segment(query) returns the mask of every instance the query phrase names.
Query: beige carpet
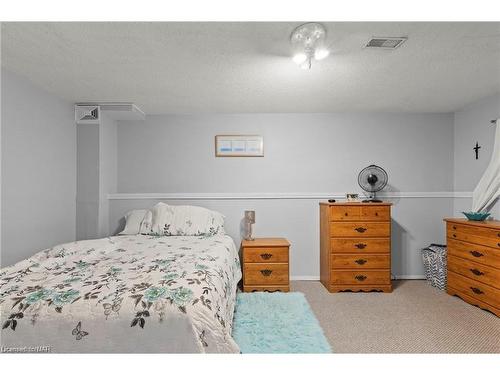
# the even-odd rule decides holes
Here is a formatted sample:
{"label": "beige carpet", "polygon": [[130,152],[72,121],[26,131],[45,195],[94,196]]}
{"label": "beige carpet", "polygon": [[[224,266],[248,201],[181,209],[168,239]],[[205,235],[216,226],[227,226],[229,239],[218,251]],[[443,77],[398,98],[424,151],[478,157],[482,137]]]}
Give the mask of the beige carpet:
{"label": "beige carpet", "polygon": [[450,296],[427,285],[425,281],[397,281],[393,293],[341,293],[331,294],[317,281],[292,281],[291,290],[304,293],[321,325],[334,353],[500,353],[500,319],[490,313],[469,305],[457,297]]}

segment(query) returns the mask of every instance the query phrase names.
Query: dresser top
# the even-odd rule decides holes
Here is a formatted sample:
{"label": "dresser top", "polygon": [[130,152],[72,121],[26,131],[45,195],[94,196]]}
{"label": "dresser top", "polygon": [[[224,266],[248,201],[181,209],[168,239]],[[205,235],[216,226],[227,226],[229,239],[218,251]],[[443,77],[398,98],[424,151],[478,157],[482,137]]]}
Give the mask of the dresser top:
{"label": "dresser top", "polygon": [[393,204],[389,202],[380,202],[376,203],[372,202],[356,202],[342,201],[338,201],[333,203],[327,202],[320,202],[320,205],[335,206],[347,206],[345,205],[354,206],[390,206]]}
{"label": "dresser top", "polygon": [[487,228],[500,229],[500,221],[494,220],[476,221],[472,221],[465,218],[445,218],[444,221],[449,222],[466,225],[481,227]]}
{"label": "dresser top", "polygon": [[290,246],[290,244],[287,239],[283,238],[255,238],[255,239],[251,241],[247,240],[242,240],[242,247],[286,247]]}

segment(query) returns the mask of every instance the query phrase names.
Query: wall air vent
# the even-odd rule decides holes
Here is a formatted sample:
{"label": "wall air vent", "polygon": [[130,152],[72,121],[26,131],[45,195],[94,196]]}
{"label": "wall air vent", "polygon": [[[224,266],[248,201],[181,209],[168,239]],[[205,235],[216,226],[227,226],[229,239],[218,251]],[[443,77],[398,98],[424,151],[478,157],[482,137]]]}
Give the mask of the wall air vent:
{"label": "wall air vent", "polygon": [[99,106],[87,106],[75,105],[75,120],[77,124],[98,124],[100,119],[100,110]]}
{"label": "wall air vent", "polygon": [[395,49],[402,45],[407,39],[407,37],[372,37],[367,43],[364,48],[369,48],[390,49]]}

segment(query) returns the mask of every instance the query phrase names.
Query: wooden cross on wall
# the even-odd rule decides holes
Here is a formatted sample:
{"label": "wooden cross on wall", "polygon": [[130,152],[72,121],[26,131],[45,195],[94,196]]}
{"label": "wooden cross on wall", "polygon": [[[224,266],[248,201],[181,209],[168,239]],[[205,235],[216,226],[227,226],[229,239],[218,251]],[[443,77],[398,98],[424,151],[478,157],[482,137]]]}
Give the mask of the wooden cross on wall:
{"label": "wooden cross on wall", "polygon": [[476,146],[472,149],[475,151],[475,155],[476,159],[477,160],[479,156],[479,149],[482,147],[478,145],[478,142],[476,142]]}

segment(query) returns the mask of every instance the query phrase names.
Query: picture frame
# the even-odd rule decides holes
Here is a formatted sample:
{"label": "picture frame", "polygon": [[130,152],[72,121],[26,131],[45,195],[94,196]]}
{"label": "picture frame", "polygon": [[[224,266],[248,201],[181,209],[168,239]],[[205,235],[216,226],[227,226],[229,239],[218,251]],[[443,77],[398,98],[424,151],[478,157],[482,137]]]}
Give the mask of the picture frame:
{"label": "picture frame", "polygon": [[264,157],[264,145],[263,136],[257,135],[215,135],[215,157]]}

